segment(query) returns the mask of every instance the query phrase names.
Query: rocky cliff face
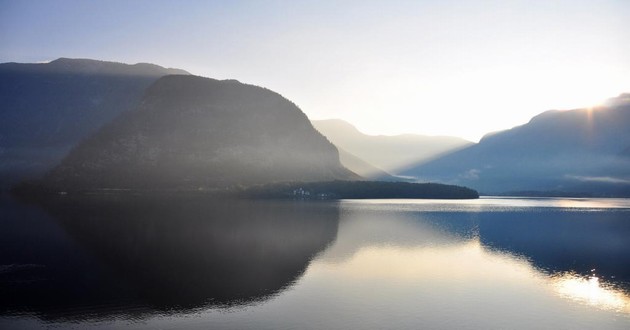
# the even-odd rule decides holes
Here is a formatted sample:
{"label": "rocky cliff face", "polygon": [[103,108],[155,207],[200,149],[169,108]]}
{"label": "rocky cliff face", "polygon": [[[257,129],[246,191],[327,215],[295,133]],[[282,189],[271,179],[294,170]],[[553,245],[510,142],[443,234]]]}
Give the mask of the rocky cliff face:
{"label": "rocky cliff face", "polygon": [[292,103],[278,94],[264,88],[243,84],[233,80],[221,81],[193,76],[174,75],[161,78],[148,89],[139,106],[134,110],[124,113],[78,146],[43,181],[46,185],[65,190],[86,189],[216,189],[240,184],[244,185],[280,181],[310,181],[340,179],[358,179],[357,175],[340,165],[337,149],[313,128],[307,117]]}
{"label": "rocky cliff face", "polygon": [[155,65],[143,63],[133,65],[85,59],[73,59],[61,58],[48,63],[37,64],[7,63],[0,64],[0,187],[8,185],[18,180],[39,177],[59,163],[72,147],[123,112],[131,109],[137,105],[147,87],[164,75],[175,74],[187,74],[185,71],[165,68]]}

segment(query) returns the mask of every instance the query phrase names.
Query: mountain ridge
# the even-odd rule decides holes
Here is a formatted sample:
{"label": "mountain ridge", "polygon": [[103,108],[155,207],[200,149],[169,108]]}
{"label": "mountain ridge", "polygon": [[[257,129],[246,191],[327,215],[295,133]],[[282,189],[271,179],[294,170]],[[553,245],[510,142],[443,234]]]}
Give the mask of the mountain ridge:
{"label": "mountain ridge", "polygon": [[502,193],[510,191],[564,191],[570,193],[582,192],[598,195],[630,195],[630,188],[623,184],[630,176],[630,164],[621,156],[630,144],[630,134],[627,129],[630,119],[630,105],[623,93],[617,98],[611,99],[608,104],[596,107],[568,110],[550,110],[533,117],[528,123],[484,137],[479,143],[449,154],[428,163],[410,167],[403,172],[420,180],[466,185],[486,193]]}
{"label": "mountain ridge", "polygon": [[282,181],[313,181],[337,179],[361,179],[340,164],[337,149],[323,136],[315,130],[304,113],[291,102],[279,94],[262,87],[189,75],[170,75],[158,79],[147,91],[136,109],[124,113],[73,149],[60,165],[43,179],[43,184],[60,190],[137,189],[208,189]]}
{"label": "mountain ridge", "polygon": [[165,68],[151,64],[128,64],[86,59],[59,58],[48,63],[0,63],[0,157],[0,189],[25,179],[32,179],[40,176],[60,162],[73,146],[121,113],[130,109],[137,104],[148,86],[160,77],[170,74],[189,74],[184,70]]}
{"label": "mountain ridge", "polygon": [[395,175],[407,165],[429,160],[442,154],[471,144],[471,142],[457,137],[441,136],[431,136],[411,134],[403,134],[390,136],[386,135],[370,135],[362,133],[353,125],[340,119],[329,119],[327,120],[312,120],[313,125],[335,145],[362,159],[373,166]]}

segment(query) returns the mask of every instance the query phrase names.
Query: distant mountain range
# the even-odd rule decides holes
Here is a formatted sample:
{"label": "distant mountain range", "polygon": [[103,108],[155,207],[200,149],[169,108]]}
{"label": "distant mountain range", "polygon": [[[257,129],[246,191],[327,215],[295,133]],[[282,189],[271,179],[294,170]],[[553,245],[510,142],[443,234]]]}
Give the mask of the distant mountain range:
{"label": "distant mountain range", "polygon": [[624,94],[610,100],[603,106],[565,111],[547,111],[531,119],[529,123],[508,130],[486,135],[479,143],[441,157],[427,163],[409,167],[400,173],[415,177],[419,180],[463,185],[475,188],[483,193],[508,193],[540,195],[549,194],[569,195],[586,193],[598,196],[616,195],[630,196],[630,94]]}
{"label": "distant mountain range", "polygon": [[74,148],[62,162],[41,181],[43,185],[56,190],[87,190],[120,189],[162,190],[221,189],[236,185],[247,185],[280,181],[356,180],[361,178],[341,165],[337,149],[313,127],[304,113],[291,102],[270,90],[232,80],[223,81],[187,75],[173,75],[159,78],[146,92],[141,102],[134,110],[125,112]]}
{"label": "distant mountain range", "polygon": [[408,134],[391,136],[381,135],[376,136],[364,134],[351,124],[339,119],[332,119],[328,120],[312,120],[313,126],[340,149],[376,168],[372,170],[366,167],[365,171],[352,164],[350,160],[344,161],[342,156],[342,162],[349,168],[366,177],[383,176],[378,170],[393,174],[399,174],[399,170],[414,164],[422,163],[438,157],[443,154],[471,145],[470,141],[455,137],[441,136],[431,136]]}
{"label": "distant mountain range", "polygon": [[477,144],[458,138],[415,135],[373,136],[364,134],[342,120],[310,120],[295,105],[275,92],[233,80],[222,81],[194,76],[184,71],[145,64],[132,65],[83,59],[60,59],[44,64],[0,63],[0,189],[26,179],[43,178],[39,183],[58,190],[125,189],[222,189],[226,187],[288,181],[373,180],[434,182],[472,187],[486,194],[630,196],[630,94],[624,94],[599,107],[566,111],[547,111],[535,117],[527,124],[508,130],[487,135]]}
{"label": "distant mountain range", "polygon": [[59,163],[72,147],[120,114],[136,106],[141,99],[146,88],[162,76],[173,74],[189,74],[182,70],[164,68],[156,65],[143,63],[133,65],[85,59],[60,58],[49,63],[37,64],[5,63],[0,65],[0,188],[24,179],[38,177]]}
{"label": "distant mountain range", "polygon": [[358,157],[338,146],[337,148],[339,152],[340,162],[347,168],[361,176],[365,178],[370,180],[391,181],[402,181],[404,178],[397,177],[378,168],[362,159]]}

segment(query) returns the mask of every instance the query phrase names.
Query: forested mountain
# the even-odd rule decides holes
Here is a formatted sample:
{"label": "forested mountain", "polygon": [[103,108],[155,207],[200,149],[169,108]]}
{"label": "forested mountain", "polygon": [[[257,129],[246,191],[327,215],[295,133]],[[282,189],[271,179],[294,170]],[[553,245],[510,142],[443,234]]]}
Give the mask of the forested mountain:
{"label": "forested mountain", "polygon": [[328,140],[315,130],[304,113],[291,102],[278,94],[266,89],[232,80],[222,81],[194,76],[173,75],[161,78],[150,87],[137,108],[124,113],[76,147],[42,182],[46,186],[61,190],[134,189],[158,190],[167,189],[219,189],[231,186],[282,181],[312,181],[342,179],[349,180],[361,178],[340,165],[338,151]]}
{"label": "forested mountain", "polygon": [[432,181],[470,186],[484,193],[528,192],[562,192],[585,193],[597,195],[630,195],[630,158],[627,153],[630,148],[630,94],[624,94],[610,100],[604,106],[564,111],[553,110],[545,112],[531,119],[529,123],[504,131],[487,135],[477,144],[447,155],[425,164],[408,168],[403,174],[413,176],[422,181]]}
{"label": "forested mountain", "polygon": [[329,120],[313,120],[313,125],[336,146],[343,149],[376,167],[392,174],[398,174],[400,169],[410,165],[425,162],[445,153],[470,145],[472,143],[457,137],[429,136],[409,134],[390,136],[380,135],[376,136],[364,134],[345,121],[336,119]]}
{"label": "forested mountain", "polygon": [[143,63],[133,65],[85,59],[60,58],[49,63],[36,64],[6,63],[0,65],[0,187],[6,186],[19,180],[39,176],[57,164],[73,146],[121,113],[136,106],[147,87],[162,76],[172,74],[188,74],[184,70],[168,69],[156,65]]}

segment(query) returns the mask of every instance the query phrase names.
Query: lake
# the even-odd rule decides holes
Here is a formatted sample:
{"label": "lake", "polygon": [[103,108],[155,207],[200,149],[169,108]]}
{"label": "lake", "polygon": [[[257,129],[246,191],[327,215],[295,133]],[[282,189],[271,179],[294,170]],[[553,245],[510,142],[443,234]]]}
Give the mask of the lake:
{"label": "lake", "polygon": [[234,201],[200,196],[143,198],[126,196],[61,197],[35,205],[22,203],[4,195],[0,200],[0,329],[70,328],[187,329],[630,329],[630,199],[486,198],[475,200]]}

